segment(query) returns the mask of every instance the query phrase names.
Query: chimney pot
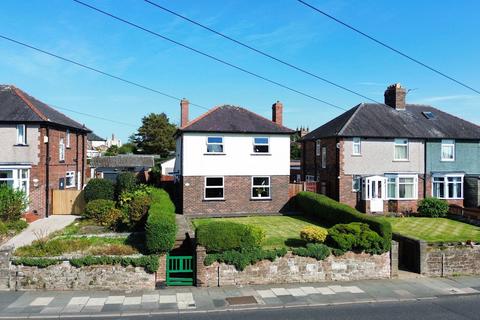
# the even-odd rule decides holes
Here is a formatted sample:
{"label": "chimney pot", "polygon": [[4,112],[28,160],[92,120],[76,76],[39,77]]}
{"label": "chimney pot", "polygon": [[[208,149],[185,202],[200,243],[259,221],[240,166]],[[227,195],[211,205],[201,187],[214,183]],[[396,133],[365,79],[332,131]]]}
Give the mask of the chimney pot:
{"label": "chimney pot", "polygon": [[272,121],[277,124],[279,125],[283,125],[283,104],[279,101],[278,101],[272,105]]}
{"label": "chimney pot", "polygon": [[188,125],[189,119],[189,102],[187,99],[183,98],[180,102],[181,110],[181,120],[180,127],[184,127]]}
{"label": "chimney pot", "polygon": [[384,94],[385,102],[385,104],[397,110],[405,110],[406,102],[406,92],[405,88],[402,87],[400,83],[396,83],[389,86],[387,88]]}

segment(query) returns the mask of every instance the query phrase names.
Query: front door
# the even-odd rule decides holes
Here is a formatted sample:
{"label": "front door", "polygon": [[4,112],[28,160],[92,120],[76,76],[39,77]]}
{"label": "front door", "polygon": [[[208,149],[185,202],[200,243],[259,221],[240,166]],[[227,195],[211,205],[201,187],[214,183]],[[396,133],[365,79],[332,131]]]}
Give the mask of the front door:
{"label": "front door", "polygon": [[383,212],[383,203],[385,198],[386,190],[386,184],[387,178],[380,176],[374,176],[366,178],[367,195],[366,200],[370,202],[370,212]]}

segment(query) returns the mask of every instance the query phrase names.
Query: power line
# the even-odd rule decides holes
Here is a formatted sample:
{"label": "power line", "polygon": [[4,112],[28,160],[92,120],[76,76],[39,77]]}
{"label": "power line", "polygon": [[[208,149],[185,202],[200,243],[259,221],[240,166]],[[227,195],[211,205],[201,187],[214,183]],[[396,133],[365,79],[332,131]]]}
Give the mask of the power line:
{"label": "power line", "polygon": [[425,63],[420,61],[385,43],[348,24],[310,4],[302,0],[296,0],[306,6],[319,13],[340,24],[346,27],[378,44],[418,64],[428,69],[433,72],[438,74],[480,95],[480,91],[442,72],[435,68],[430,66]]}
{"label": "power line", "polygon": [[156,32],[124,19],[110,13],[88,4],[78,0],[72,0],[79,4],[119,21],[153,35],[167,41],[187,49],[196,53],[233,68],[255,77],[288,90],[309,98],[325,104],[338,109],[346,111],[346,109],[334,104],[321,99],[314,96],[293,88],[271,79],[226,61],[204,52],[182,43],[167,37]]}
{"label": "power line", "polygon": [[59,105],[48,104],[51,106],[57,108],[55,109],[60,109],[68,111],[74,113],[89,117],[105,121],[117,124],[133,127],[138,128],[138,126],[132,124],[114,120],[86,113],[77,111],[68,108],[57,106]]}
{"label": "power line", "polygon": [[[182,99],[166,93],[160,91],[139,83],[117,76],[87,65],[64,57],[51,52],[47,51],[26,43],[14,39],[0,34],[0,38],[34,50],[50,56],[78,66],[89,70],[120,81],[161,95],[181,102]],[[193,103],[189,103],[192,105],[203,109],[210,110],[203,106]]]}
{"label": "power line", "polygon": [[327,79],[327,78],[318,75],[272,55],[245,43],[238,40],[234,38],[202,24],[196,21],[191,19],[163,6],[149,0],[143,0],[146,2],[157,8],[169,13],[180,18],[198,26],[213,33],[237,44],[273,60],[296,70],[320,80],[343,90],[361,97],[376,103],[381,103],[360,93],[350,89],[344,86]]}

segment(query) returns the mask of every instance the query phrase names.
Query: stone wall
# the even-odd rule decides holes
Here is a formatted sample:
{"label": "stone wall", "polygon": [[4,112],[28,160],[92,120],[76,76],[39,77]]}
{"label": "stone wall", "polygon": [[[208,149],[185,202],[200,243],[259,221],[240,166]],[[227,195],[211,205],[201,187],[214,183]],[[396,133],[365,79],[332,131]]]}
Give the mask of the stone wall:
{"label": "stone wall", "polygon": [[207,287],[237,285],[264,284],[297,283],[329,281],[345,281],[369,279],[381,279],[390,278],[390,254],[386,253],[381,255],[357,254],[349,252],[344,255],[339,257],[331,256],[321,262],[313,258],[296,256],[290,253],[283,257],[279,258],[272,262],[265,260],[249,266],[243,271],[237,271],[234,266],[216,262],[209,266],[204,266],[203,261],[205,257],[205,249],[199,247],[197,250],[197,285]]}
{"label": "stone wall", "polygon": [[429,276],[442,276],[465,275],[480,275],[480,244],[472,245],[440,244],[430,244],[425,247],[424,257],[425,261],[422,271],[422,274]]}

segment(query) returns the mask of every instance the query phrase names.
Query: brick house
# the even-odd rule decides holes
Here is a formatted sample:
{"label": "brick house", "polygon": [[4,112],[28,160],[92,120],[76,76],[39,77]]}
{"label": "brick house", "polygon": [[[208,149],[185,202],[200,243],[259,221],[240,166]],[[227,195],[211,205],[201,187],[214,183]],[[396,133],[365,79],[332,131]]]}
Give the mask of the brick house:
{"label": "brick house", "polygon": [[30,201],[28,210],[41,217],[48,216],[52,209],[51,190],[56,189],[82,188],[85,183],[85,176],[87,169],[86,152],[87,148],[86,133],[91,132],[87,128],[13,86],[7,85],[0,85],[0,147],[2,151],[0,155],[0,184],[6,184],[24,191],[28,196]]}
{"label": "brick house", "polygon": [[[470,197],[478,199],[478,179],[480,175],[480,127],[474,124],[427,105],[406,104],[406,90],[398,84],[387,87],[385,94],[385,104],[361,103],[306,135],[302,141],[302,173],[304,181],[318,181],[319,186],[318,191],[365,212],[399,212],[416,211],[418,200],[430,196],[446,199],[449,203],[462,205],[471,201]],[[477,184],[474,193],[469,186]]]}
{"label": "brick house", "polygon": [[288,191],[290,171],[290,135],[294,132],[282,125],[283,106],[279,101],[272,106],[272,121],[240,107],[225,105],[214,108],[192,121],[188,120],[189,104],[187,100],[181,100],[181,125],[176,134],[176,158],[174,172],[176,176],[176,184],[179,196],[179,206],[184,214],[220,214],[243,213],[277,213],[288,203]]}

